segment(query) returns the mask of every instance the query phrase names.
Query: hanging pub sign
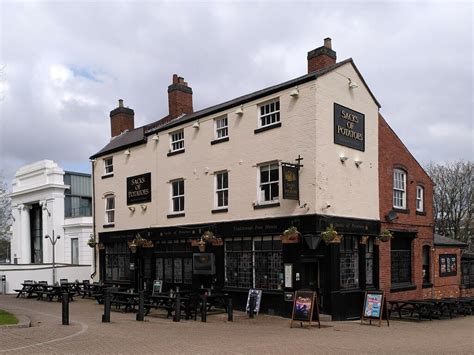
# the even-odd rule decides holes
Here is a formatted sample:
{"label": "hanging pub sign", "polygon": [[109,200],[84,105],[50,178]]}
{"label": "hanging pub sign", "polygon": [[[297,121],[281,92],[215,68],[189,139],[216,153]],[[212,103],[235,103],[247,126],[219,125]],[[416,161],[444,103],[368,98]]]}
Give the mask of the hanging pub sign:
{"label": "hanging pub sign", "polygon": [[457,258],[456,254],[441,254],[443,255],[439,255],[439,273],[440,277],[455,276],[457,275]]}
{"label": "hanging pub sign", "polygon": [[127,205],[151,202],[151,173],[145,173],[145,174],[129,177],[127,177]]}
{"label": "hanging pub sign", "polygon": [[297,166],[282,164],[283,186],[283,199],[299,200],[299,179],[298,168]]}
{"label": "hanging pub sign", "polygon": [[335,103],[334,104],[334,143],[361,151],[365,151],[365,115]]}

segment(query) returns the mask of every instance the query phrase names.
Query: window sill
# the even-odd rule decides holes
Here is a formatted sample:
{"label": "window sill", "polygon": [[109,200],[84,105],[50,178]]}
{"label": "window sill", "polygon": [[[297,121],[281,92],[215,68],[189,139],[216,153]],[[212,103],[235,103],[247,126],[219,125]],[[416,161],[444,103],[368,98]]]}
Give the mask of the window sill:
{"label": "window sill", "polygon": [[397,208],[393,207],[392,210],[394,212],[405,214],[409,214],[410,212],[410,210],[409,209],[405,209]]}
{"label": "window sill", "polygon": [[269,130],[276,128],[278,128],[282,126],[281,122],[279,122],[274,124],[273,124],[262,127],[254,130],[254,134],[256,134]]}
{"label": "window sill", "polygon": [[258,204],[253,206],[254,210],[258,209],[262,209],[269,208],[278,207],[280,206],[280,202],[273,202],[275,203]]}
{"label": "window sill", "polygon": [[426,216],[426,212],[424,211],[416,211],[416,215],[425,216]]}
{"label": "window sill", "polygon": [[168,213],[167,218],[175,218],[184,217],[185,215],[184,211],[183,213],[177,213],[169,214]]}
{"label": "window sill", "polygon": [[433,284],[431,283],[423,283],[422,286],[423,289],[428,288],[429,288],[433,287]]}
{"label": "window sill", "polygon": [[185,153],[185,149],[181,149],[183,150],[173,151],[171,151],[167,153],[168,158],[170,156],[171,156],[180,154]]}
{"label": "window sill", "polygon": [[212,215],[213,214],[220,213],[226,213],[228,212],[228,208],[218,208],[220,209],[215,209],[211,210]]}
{"label": "window sill", "polygon": [[416,288],[418,287],[414,284],[410,283],[406,283],[402,284],[396,284],[391,287],[390,291],[391,293],[400,292],[414,290],[418,289]]}
{"label": "window sill", "polygon": [[113,177],[114,175],[112,172],[111,174],[107,174],[102,176],[101,179],[105,179]]}
{"label": "window sill", "polygon": [[113,228],[116,226],[113,224],[107,224],[103,225],[103,228]]}
{"label": "window sill", "polygon": [[210,142],[211,145],[213,145],[229,141],[229,137],[226,137],[222,138],[216,139]]}

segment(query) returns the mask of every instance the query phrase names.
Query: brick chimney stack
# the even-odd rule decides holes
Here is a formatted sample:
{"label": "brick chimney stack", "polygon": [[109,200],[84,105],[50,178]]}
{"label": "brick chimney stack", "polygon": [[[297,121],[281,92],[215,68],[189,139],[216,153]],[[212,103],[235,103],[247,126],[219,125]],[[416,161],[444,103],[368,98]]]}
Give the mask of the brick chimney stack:
{"label": "brick chimney stack", "polygon": [[183,114],[189,114],[193,112],[193,108],[192,95],[193,95],[192,88],[188,86],[187,82],[184,81],[184,78],[180,77],[176,74],[173,75],[172,84],[168,88],[169,117],[169,121]]}
{"label": "brick chimney stack", "polygon": [[118,135],[127,130],[129,131],[134,129],[134,112],[132,109],[123,106],[123,100],[119,98],[119,106],[110,112],[111,133],[111,137],[114,137]]}
{"label": "brick chimney stack", "polygon": [[327,67],[336,63],[336,52],[332,49],[331,42],[331,38],[324,38],[324,45],[309,52],[307,56],[308,64],[308,73],[310,73]]}

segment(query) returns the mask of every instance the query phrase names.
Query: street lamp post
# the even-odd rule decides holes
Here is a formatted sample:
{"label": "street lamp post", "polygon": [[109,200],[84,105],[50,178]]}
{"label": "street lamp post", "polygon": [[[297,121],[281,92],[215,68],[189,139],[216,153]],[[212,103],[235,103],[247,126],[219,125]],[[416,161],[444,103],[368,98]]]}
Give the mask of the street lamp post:
{"label": "street lamp post", "polygon": [[53,229],[52,233],[52,237],[51,237],[48,235],[45,236],[45,239],[49,239],[52,245],[52,261],[53,279],[53,284],[55,284],[56,280],[55,258],[55,246],[56,242],[60,239],[60,235],[59,234],[56,238],[55,236],[55,233]]}

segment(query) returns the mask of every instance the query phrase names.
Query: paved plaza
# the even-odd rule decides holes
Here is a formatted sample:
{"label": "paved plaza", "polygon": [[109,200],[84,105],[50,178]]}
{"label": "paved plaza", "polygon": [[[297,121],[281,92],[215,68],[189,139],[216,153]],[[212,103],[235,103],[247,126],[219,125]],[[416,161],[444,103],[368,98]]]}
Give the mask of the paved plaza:
{"label": "paved plaza", "polygon": [[474,316],[420,322],[391,320],[390,327],[363,326],[356,322],[323,322],[321,329],[315,328],[311,329],[289,328],[289,320],[284,318],[262,315],[255,319],[249,320],[241,313],[235,312],[234,321],[229,323],[224,315],[209,316],[207,323],[188,321],[174,322],[155,310],[141,322],[135,321],[135,313],[111,312],[111,323],[101,323],[103,307],[92,300],[78,299],[70,304],[70,326],[61,326],[61,303],[38,301],[34,299],[18,299],[13,296],[0,296],[0,307],[17,315],[25,315],[31,319],[31,328],[0,328],[0,353],[85,353],[89,354],[104,353],[140,354],[147,353],[239,354],[269,353],[276,354],[343,353],[451,353],[474,354]]}

